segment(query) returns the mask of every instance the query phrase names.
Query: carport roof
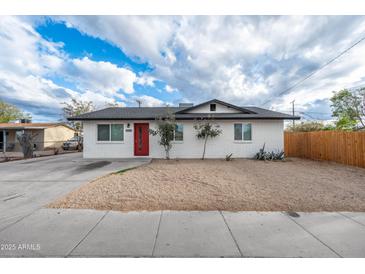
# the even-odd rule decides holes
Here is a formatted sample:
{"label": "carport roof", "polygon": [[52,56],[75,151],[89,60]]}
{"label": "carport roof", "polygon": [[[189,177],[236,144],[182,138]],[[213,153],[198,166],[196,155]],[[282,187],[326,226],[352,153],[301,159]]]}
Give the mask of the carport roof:
{"label": "carport roof", "polygon": [[28,129],[43,129],[58,126],[63,126],[73,129],[68,126],[62,123],[0,123],[0,129],[15,129],[19,130]]}

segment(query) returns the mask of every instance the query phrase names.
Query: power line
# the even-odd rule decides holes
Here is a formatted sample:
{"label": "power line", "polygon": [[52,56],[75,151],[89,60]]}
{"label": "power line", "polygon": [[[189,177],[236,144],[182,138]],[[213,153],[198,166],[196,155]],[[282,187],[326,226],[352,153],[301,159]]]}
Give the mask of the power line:
{"label": "power line", "polygon": [[300,112],[298,113],[304,115],[308,117],[312,120],[318,120],[325,121],[329,119],[326,119],[315,117],[311,115],[310,115],[306,112]]}
{"label": "power line", "polygon": [[[332,118],[332,113],[326,113],[314,112],[310,112],[298,110],[296,110],[296,114],[297,113],[308,116],[309,118],[309,116],[313,118],[314,119],[320,119],[322,118],[318,118],[318,117],[322,117],[331,116]],[[280,111],[284,113],[292,114],[292,111]],[[323,120],[327,120],[325,119],[323,119]]]}
{"label": "power line", "polygon": [[327,112],[319,112],[305,111],[305,113],[321,114],[327,115],[325,114],[329,115],[327,114],[331,115],[333,113]]}
{"label": "power line", "polygon": [[[296,111],[301,112],[316,114],[330,115],[333,113],[327,112],[316,112],[310,111],[300,110],[300,109]],[[286,111],[280,110],[280,112],[291,113],[292,113],[292,110],[284,110]]]}
{"label": "power line", "polygon": [[[359,40],[343,51],[338,55],[330,60],[313,72],[304,77],[303,79],[297,82],[293,85],[281,92],[276,96],[280,96],[286,93],[295,87],[299,85],[317,73],[325,67],[332,63],[337,59],[343,55],[354,47],[360,43],[365,40],[365,36]],[[270,102],[272,100],[270,99],[269,99],[263,103],[262,106],[263,106]]]}
{"label": "power line", "polygon": [[299,112],[299,113],[308,117],[314,120],[317,119],[312,116],[304,112]]}
{"label": "power line", "polygon": [[[308,119],[313,120],[318,120],[325,121],[330,120],[329,117],[327,117],[332,115],[330,114],[332,113],[323,113],[321,114],[313,113],[316,115],[310,115],[314,112],[295,111],[299,114],[308,117],[304,119]],[[284,113],[292,114],[292,111],[280,111]]]}
{"label": "power line", "polygon": [[[292,103],[292,115],[294,118],[295,114],[295,100],[294,100],[290,103]],[[293,129],[295,126],[295,119],[293,119],[292,121]]]}

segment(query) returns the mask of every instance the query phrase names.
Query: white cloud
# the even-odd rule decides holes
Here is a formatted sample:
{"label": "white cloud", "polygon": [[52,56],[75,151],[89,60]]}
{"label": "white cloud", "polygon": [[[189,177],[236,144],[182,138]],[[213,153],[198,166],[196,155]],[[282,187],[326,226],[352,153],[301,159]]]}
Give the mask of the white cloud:
{"label": "white cloud", "polygon": [[16,72],[17,74],[25,76],[29,74],[35,74],[42,75],[49,72],[51,70],[55,70],[59,68],[62,62],[62,57],[58,49],[62,47],[62,44],[49,42],[45,40],[28,24],[15,17],[7,16],[0,16],[0,47],[1,51],[0,58],[0,70],[10,72]]}
{"label": "white cloud", "polygon": [[92,101],[95,106],[97,109],[101,108],[106,104],[111,103],[115,103],[115,100],[111,97],[106,96],[97,92],[95,92],[90,90],[86,90],[86,91],[81,93],[79,92],[75,93],[74,97],[75,97],[80,100],[87,101]]}
{"label": "white cloud", "polygon": [[1,97],[12,101],[16,101],[29,104],[40,107],[52,107],[59,108],[62,100],[65,101],[68,99],[71,94],[76,94],[72,90],[64,88],[55,84],[51,81],[38,76],[29,75],[24,77],[19,77],[18,75],[1,71],[0,72],[0,83]]}
{"label": "white cloud", "polygon": [[[82,98],[91,98],[99,103],[112,102],[116,99],[127,102],[134,97],[134,84],[158,88],[156,84],[162,82],[167,93],[177,92],[186,100],[196,102],[212,98],[217,98],[241,105],[259,105],[270,98],[270,106],[280,109],[287,109],[291,100],[296,99],[297,104],[323,106],[334,90],[365,84],[365,61],[364,56],[365,42],[358,45],[325,69],[284,96],[277,95],[335,56],[360,38],[365,31],[365,17],[353,16],[173,16],[67,16],[54,18],[65,22],[68,27],[75,27],[83,33],[105,40],[119,47],[125,53],[137,62],[147,62],[153,70],[137,74],[130,69],[117,66],[109,62],[95,61],[90,57],[72,59],[63,52],[63,44],[50,42],[41,37],[30,24],[30,22],[21,17],[0,17],[0,97],[22,102],[55,105],[72,95]],[[71,82],[75,86],[74,90],[68,89],[52,79],[55,74]],[[145,105],[164,105],[163,101],[147,95],[141,95]]]}
{"label": "white cloud", "polygon": [[166,92],[171,93],[177,90],[169,85],[166,85],[165,88]]}
{"label": "white cloud", "polygon": [[337,91],[346,88],[365,86],[365,63],[363,57],[365,50],[365,43],[355,48],[341,59],[336,61],[326,69],[320,71],[308,80],[298,87],[292,92],[283,96],[280,100],[276,100],[273,105],[276,109],[285,108],[285,106],[289,106],[291,101],[296,100],[297,105],[309,105],[319,100],[326,101],[328,106],[330,105],[329,98],[333,95],[333,91]]}
{"label": "white cloud", "polygon": [[[119,104],[124,104],[119,100],[126,101],[127,99],[123,93],[129,94],[134,92],[133,84],[138,81],[142,85],[153,85],[154,78],[150,76],[137,77],[133,71],[115,65],[109,62],[93,61],[87,57],[80,59],[73,59],[63,52],[63,44],[50,42],[46,40],[29,24],[33,21],[28,18],[6,16],[0,16],[0,99],[14,103],[23,108],[30,108],[34,113],[34,117],[41,119],[49,120],[50,118],[43,114],[49,111],[57,121],[62,107],[62,102],[69,101],[71,97],[94,102],[99,108],[107,103],[115,103],[117,98]],[[71,89],[55,83],[51,76],[71,82],[76,89]]]}
{"label": "white cloud", "polygon": [[61,108],[61,103],[68,100],[73,91],[67,88],[57,85],[46,77],[53,74],[62,66],[65,57],[60,50],[62,47],[62,43],[54,43],[44,40],[27,22],[23,22],[20,18],[8,16],[0,16],[0,99],[16,104],[27,109],[31,108],[33,112],[33,117],[42,117],[48,120],[45,114],[47,112],[53,115],[57,116]]}
{"label": "white cloud", "polygon": [[20,77],[15,74],[11,74],[0,71],[0,84],[1,98],[6,98],[7,101],[22,105],[27,105],[33,108],[43,109],[44,112],[52,110],[51,113],[61,113],[62,103],[69,102],[72,98],[76,98],[79,100],[88,101],[92,101],[97,108],[101,108],[108,103],[115,103],[115,99],[109,96],[104,95],[94,91],[86,90],[82,92],[63,87],[56,84],[52,81],[38,76],[29,75],[25,77]]}
{"label": "white cloud", "polygon": [[154,83],[156,80],[156,78],[146,74],[143,74],[137,78],[136,83],[141,85],[145,85],[149,86],[154,87],[155,84]]}
{"label": "white cloud", "polygon": [[174,18],[166,16],[155,17],[135,16],[101,16],[97,17],[89,16],[67,16],[63,17],[58,17],[58,19],[67,22],[68,26],[72,26],[89,35],[100,38],[105,39],[121,48],[127,54],[138,59],[158,62],[162,60],[161,54],[161,49],[163,49],[173,33],[174,29]]}
{"label": "white cloud", "polygon": [[101,61],[97,62],[90,60],[87,56],[82,59],[74,59],[71,61],[73,65],[68,71],[66,77],[75,81],[81,90],[84,89],[91,89],[111,96],[121,90],[129,94],[134,92],[133,84],[137,79],[136,74],[131,70],[119,67],[109,62],[105,62]]}
{"label": "white cloud", "polygon": [[310,80],[292,91],[289,95],[282,98],[275,96],[335,56],[358,39],[365,30],[365,18],[357,16],[182,16],[176,17],[144,16],[120,17],[64,17],[62,18],[83,32],[111,42],[119,47],[128,55],[148,62],[154,69],[150,74],[180,91],[183,97],[200,101],[214,97],[230,101],[237,104],[251,104],[258,105],[270,98],[273,106],[286,105],[293,98],[306,102],[327,98],[331,95],[331,91],[356,84],[364,84],[365,80],[361,71],[365,71],[365,59],[361,57],[365,49],[365,43],[359,45],[340,59],[338,67],[331,65],[325,70],[334,73],[322,74],[315,80]]}
{"label": "white cloud", "polygon": [[135,100],[140,100],[142,102],[141,106],[146,107],[151,107],[166,106],[167,103],[154,97],[146,95],[141,95],[143,96],[136,96],[132,98]]}

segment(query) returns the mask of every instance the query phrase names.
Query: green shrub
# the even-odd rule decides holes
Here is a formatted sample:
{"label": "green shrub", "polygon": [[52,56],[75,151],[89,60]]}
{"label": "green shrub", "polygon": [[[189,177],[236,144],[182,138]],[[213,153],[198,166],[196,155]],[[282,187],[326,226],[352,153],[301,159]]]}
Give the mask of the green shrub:
{"label": "green shrub", "polygon": [[311,121],[306,121],[304,122],[296,123],[294,126],[290,124],[289,126],[288,124],[287,130],[293,132],[307,132],[324,130],[326,126],[321,122]]}

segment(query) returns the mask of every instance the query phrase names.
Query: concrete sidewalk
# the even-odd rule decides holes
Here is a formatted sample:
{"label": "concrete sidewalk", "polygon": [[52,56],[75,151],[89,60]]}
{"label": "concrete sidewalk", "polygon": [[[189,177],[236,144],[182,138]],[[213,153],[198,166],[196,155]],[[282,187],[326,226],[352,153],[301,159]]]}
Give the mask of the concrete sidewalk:
{"label": "concrete sidewalk", "polygon": [[210,211],[206,212],[194,211],[121,212],[71,209],[40,209],[0,231],[1,257],[80,257],[244,257],[365,257],[365,213],[325,213],[327,212],[289,214],[282,212],[230,212]]}

